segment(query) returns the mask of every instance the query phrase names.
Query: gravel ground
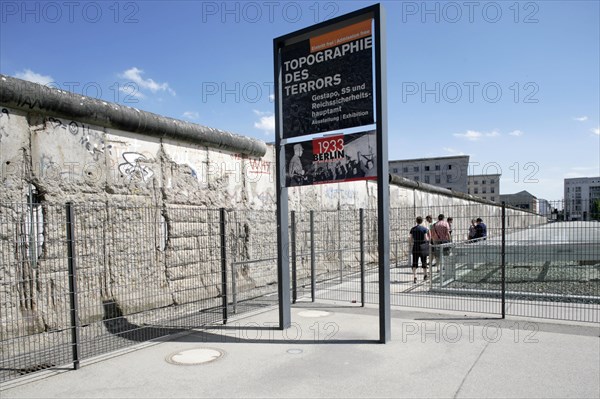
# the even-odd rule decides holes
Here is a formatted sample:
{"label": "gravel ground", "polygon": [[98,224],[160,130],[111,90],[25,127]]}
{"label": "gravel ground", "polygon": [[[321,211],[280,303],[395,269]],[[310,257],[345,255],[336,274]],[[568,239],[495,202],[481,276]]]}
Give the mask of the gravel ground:
{"label": "gravel ground", "polygon": [[[600,263],[590,264],[580,264],[576,262],[564,262],[560,263],[544,262],[533,262],[507,265],[506,270],[506,292],[518,292],[540,294],[552,294],[562,296],[556,300],[564,301],[568,300],[574,302],[596,303],[600,302]],[[501,268],[495,265],[480,264],[475,266],[475,269],[469,269],[465,266],[457,265],[456,280],[449,284],[447,288],[501,291]],[[595,297],[584,299],[578,296]]]}

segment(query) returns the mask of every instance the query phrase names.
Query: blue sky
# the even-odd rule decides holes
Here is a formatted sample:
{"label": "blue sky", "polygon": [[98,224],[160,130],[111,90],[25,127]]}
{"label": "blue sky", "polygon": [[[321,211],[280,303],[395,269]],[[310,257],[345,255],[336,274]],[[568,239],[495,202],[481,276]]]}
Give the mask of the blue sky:
{"label": "blue sky", "polygon": [[[501,169],[501,193],[512,193],[524,190],[547,200],[563,199],[563,178],[600,175],[600,1],[428,1],[382,2],[387,14],[389,160],[463,154],[470,155],[472,174]],[[287,2],[159,1],[33,2],[5,1],[0,3],[0,73],[40,82],[104,100],[118,102],[151,112],[270,141],[274,141],[272,39],[373,3],[360,1]]]}

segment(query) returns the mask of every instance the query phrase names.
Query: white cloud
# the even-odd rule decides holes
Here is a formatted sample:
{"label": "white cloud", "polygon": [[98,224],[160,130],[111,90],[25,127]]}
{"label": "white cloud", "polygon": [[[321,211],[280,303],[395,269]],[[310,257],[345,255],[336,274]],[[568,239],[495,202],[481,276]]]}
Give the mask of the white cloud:
{"label": "white cloud", "polygon": [[[131,96],[140,99],[144,99],[146,96],[138,90],[136,86],[131,84],[126,84],[123,86],[119,86],[119,91],[125,94],[124,99],[123,97],[123,102],[126,103],[131,100]],[[134,102],[138,102],[136,101],[131,101]]]}
{"label": "white cloud", "polygon": [[519,130],[514,130],[514,131],[507,133],[511,136],[519,137],[524,135],[524,132],[523,132]]}
{"label": "white cloud", "polygon": [[466,139],[470,141],[476,141],[480,139],[484,135],[480,132],[469,130],[465,133],[455,133],[454,136],[457,137]]}
{"label": "white cloud", "polygon": [[185,111],[182,116],[187,119],[190,120],[198,120],[199,118],[199,113],[194,111]]}
{"label": "white cloud", "polygon": [[275,98],[275,95],[274,94],[270,94],[269,97],[269,102],[272,102],[270,103],[274,102]]}
{"label": "white cloud", "polygon": [[260,117],[258,121],[253,124],[255,128],[263,131],[265,135],[270,135],[274,134],[275,130],[275,122],[274,115],[271,113],[254,110],[255,114]]}
{"label": "white cloud", "polygon": [[35,72],[29,69],[25,69],[25,70],[21,72],[17,72],[15,75],[17,78],[44,85],[45,85],[55,81],[51,76],[47,75],[42,75]]}
{"label": "white cloud", "polygon": [[145,72],[135,67],[133,67],[121,73],[120,77],[127,79],[134,83],[138,85],[140,89],[147,89],[154,93],[159,91],[163,91],[168,92],[174,96],[176,95],[175,91],[171,89],[167,83],[158,83],[151,79],[143,79],[141,75]]}
{"label": "white cloud", "polygon": [[600,127],[596,128],[589,129],[591,130],[593,134],[600,136]]}
{"label": "white cloud", "polygon": [[470,130],[469,130],[465,133],[455,133],[454,136],[460,138],[465,139],[471,141],[477,141],[485,137],[498,137],[502,135],[496,130],[494,130],[490,132],[482,132]]}
{"label": "white cloud", "polygon": [[582,116],[580,117],[574,117],[573,120],[583,122],[588,120],[588,117],[586,116]]}

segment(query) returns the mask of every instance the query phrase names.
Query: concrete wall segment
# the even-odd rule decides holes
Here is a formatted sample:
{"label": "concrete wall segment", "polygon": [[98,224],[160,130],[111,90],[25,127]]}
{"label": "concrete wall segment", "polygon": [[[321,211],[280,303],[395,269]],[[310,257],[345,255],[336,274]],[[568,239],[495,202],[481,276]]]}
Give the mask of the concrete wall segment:
{"label": "concrete wall segment", "polygon": [[266,151],[265,142],[224,131],[169,118],[114,103],[107,102],[30,82],[0,74],[0,105],[10,108],[20,109],[29,112],[35,112],[54,117],[67,117],[84,123],[127,131],[162,138],[168,138],[205,145],[210,147],[262,157]]}

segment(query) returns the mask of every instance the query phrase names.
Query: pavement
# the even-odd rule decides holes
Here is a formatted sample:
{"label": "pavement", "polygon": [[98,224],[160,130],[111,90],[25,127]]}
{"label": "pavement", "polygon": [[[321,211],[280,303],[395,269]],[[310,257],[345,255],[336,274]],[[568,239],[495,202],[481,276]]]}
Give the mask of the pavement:
{"label": "pavement", "polygon": [[379,343],[379,319],[377,306],[362,307],[333,301],[318,302],[300,302],[292,306],[292,326],[286,330],[277,330],[278,310],[274,308],[230,320],[227,325],[209,326],[83,362],[79,370],[46,371],[3,384],[0,388],[0,398],[342,398],[600,398],[600,324],[511,317],[503,320],[494,316],[442,311],[427,311],[393,307],[391,318],[392,340],[385,344]]}

